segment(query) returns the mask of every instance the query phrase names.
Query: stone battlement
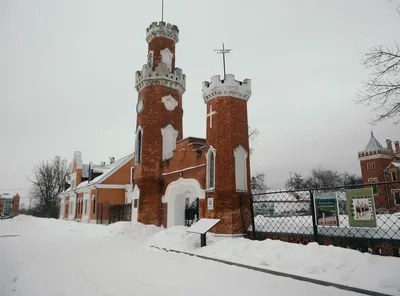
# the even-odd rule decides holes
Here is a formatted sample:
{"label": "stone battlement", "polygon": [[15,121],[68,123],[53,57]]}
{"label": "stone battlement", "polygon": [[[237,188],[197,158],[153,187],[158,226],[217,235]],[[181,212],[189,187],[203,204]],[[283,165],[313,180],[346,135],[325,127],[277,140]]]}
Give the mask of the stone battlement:
{"label": "stone battlement", "polygon": [[166,64],[161,62],[158,66],[153,69],[147,64],[143,65],[142,70],[136,72],[136,82],[135,86],[137,91],[139,92],[145,87],[152,84],[161,84],[165,86],[180,90],[182,94],[185,92],[186,84],[186,76],[181,68],[175,68],[175,71],[173,73],[169,71]]}
{"label": "stone battlement", "polygon": [[384,149],[367,150],[362,151],[358,152],[358,157],[364,157],[368,156],[381,154],[388,155],[393,155],[393,151],[389,150],[390,149],[382,148]]}
{"label": "stone battlement", "polygon": [[246,78],[243,82],[235,80],[235,76],[232,74],[226,74],[226,79],[221,81],[220,75],[213,76],[210,83],[207,81],[203,82],[202,88],[204,103],[214,98],[218,97],[229,96],[239,98],[248,101],[251,95],[251,80]]}
{"label": "stone battlement", "polygon": [[149,43],[153,38],[158,37],[162,37],[172,39],[176,44],[179,40],[179,31],[178,26],[163,22],[159,21],[161,22],[153,22],[146,30],[146,41]]}

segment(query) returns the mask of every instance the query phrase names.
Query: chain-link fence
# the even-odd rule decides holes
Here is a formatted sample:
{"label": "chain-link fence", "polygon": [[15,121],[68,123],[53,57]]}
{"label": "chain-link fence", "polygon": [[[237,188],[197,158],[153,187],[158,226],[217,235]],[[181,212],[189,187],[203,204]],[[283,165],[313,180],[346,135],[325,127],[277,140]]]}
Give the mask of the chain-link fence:
{"label": "chain-link fence", "polygon": [[400,182],[386,182],[380,183],[357,185],[353,186],[284,191],[274,191],[257,194],[241,196],[242,212],[245,212],[245,204],[250,204],[250,220],[247,215],[242,215],[245,234],[248,238],[259,239],[274,239],[305,244],[312,241],[322,244],[340,246],[377,254],[399,256],[400,242]]}

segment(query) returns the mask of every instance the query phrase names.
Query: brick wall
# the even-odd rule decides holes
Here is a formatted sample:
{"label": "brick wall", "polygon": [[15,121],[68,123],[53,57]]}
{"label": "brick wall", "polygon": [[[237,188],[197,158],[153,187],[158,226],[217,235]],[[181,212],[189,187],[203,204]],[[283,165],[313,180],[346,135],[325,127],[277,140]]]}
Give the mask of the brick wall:
{"label": "brick wall", "polygon": [[153,67],[155,67],[161,62],[162,62],[161,50],[163,50],[167,47],[173,54],[172,65],[172,69],[175,69],[175,42],[171,39],[166,38],[162,37],[154,37],[148,45],[148,51],[154,51],[153,56]]}
{"label": "brick wall", "polygon": [[[206,208],[204,210],[206,218],[218,218],[222,219],[221,223],[217,225],[214,231],[218,233],[242,233],[239,197],[240,193],[236,192],[235,165],[234,150],[239,145],[243,146],[246,151],[249,152],[247,105],[246,100],[230,97],[220,97],[207,102],[207,111],[211,109],[217,113],[213,117],[212,128],[210,128],[209,117],[207,120],[207,146],[211,145],[216,149],[215,188],[215,192],[207,192],[206,198],[214,198],[214,210],[210,211]],[[250,189],[250,163],[248,154],[247,163],[247,188]]]}

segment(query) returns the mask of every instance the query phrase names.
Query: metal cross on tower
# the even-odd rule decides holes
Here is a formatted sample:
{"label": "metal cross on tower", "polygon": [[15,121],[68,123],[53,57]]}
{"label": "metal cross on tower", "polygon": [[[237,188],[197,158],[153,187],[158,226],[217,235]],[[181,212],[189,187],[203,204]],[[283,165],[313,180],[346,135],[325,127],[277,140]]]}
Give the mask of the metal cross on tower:
{"label": "metal cross on tower", "polygon": [[223,56],[223,61],[224,77],[224,81],[226,77],[226,64],[225,55],[226,53],[230,53],[233,49],[225,49],[224,44],[223,42],[222,46],[222,49],[216,50],[214,50],[218,53],[216,54],[222,54]]}
{"label": "metal cross on tower", "polygon": [[164,11],[164,0],[162,0],[162,16],[161,20],[163,23]]}

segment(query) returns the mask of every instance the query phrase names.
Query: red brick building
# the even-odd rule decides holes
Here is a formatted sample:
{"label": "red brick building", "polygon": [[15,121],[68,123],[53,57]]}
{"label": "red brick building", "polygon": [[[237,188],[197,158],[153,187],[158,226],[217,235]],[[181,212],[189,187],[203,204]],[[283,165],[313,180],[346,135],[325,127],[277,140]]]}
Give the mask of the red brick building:
{"label": "red brick building", "polygon": [[[371,132],[371,136],[366,148],[362,151],[358,152],[358,159],[360,160],[360,164],[363,183],[376,183],[383,182],[400,181],[400,148],[399,141],[395,141],[393,146],[392,141],[388,139],[386,141],[386,147],[383,147]],[[377,185],[373,186],[373,191],[375,195],[375,201],[376,207],[379,212],[392,212],[400,210],[400,183],[398,184],[391,184],[387,186],[383,185]]]}
{"label": "red brick building", "polygon": [[18,193],[1,193],[0,196],[0,217],[7,216],[15,216],[18,214],[19,210],[20,197]]}
{"label": "red brick building", "polygon": [[108,211],[102,209],[110,205],[121,204],[127,204],[131,202],[131,196],[132,192],[133,154],[128,155],[118,160],[110,159],[110,163],[106,164],[105,162],[99,165],[91,163],[87,164],[83,164],[81,152],[76,151],[73,157],[71,170],[68,175],[67,180],[66,190],[59,195],[60,201],[60,219],[65,219],[91,223],[96,223],[100,221],[107,223],[108,217]]}
{"label": "red brick building", "polygon": [[206,139],[195,137],[183,137],[183,96],[186,86],[186,77],[181,68],[175,67],[176,59],[175,49],[179,38],[179,27],[163,22],[154,22],[147,28],[146,39],[148,44],[147,63],[143,65],[142,70],[136,72],[136,88],[138,92],[137,111],[137,123],[135,141],[133,209],[133,219],[143,223],[167,227],[175,225],[183,225],[185,221],[185,208],[198,198],[200,199],[199,217],[221,218],[221,222],[213,231],[220,233],[242,233],[239,202],[239,195],[250,191],[250,174],[247,103],[251,95],[251,83],[249,79],[237,81],[231,73],[225,77],[213,76],[210,82],[204,82],[202,88],[203,98],[206,105],[204,115],[206,122]]}

